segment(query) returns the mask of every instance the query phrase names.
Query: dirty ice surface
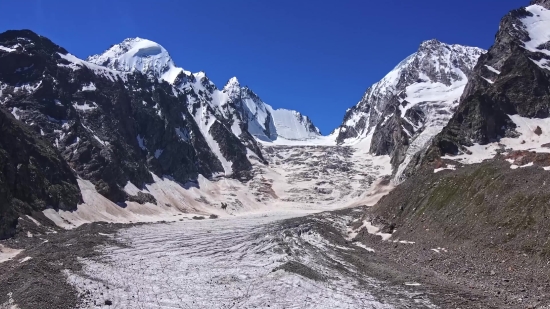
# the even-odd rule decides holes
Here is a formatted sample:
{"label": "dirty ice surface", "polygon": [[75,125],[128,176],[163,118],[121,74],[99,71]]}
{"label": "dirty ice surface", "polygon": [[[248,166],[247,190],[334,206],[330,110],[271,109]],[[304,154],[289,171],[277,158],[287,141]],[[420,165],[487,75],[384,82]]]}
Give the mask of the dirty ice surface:
{"label": "dirty ice surface", "polygon": [[[191,221],[141,226],[120,231],[117,236],[126,246],[111,246],[103,248],[106,257],[102,260],[85,260],[83,273],[67,273],[68,279],[86,297],[80,308],[102,308],[107,303],[112,303],[113,308],[371,308],[434,308],[427,300],[415,300],[410,293],[400,287],[387,286],[373,279],[359,276],[354,266],[342,259],[326,239],[314,232],[293,233],[272,223],[276,220],[287,218],[292,215],[272,213],[270,214],[213,220]],[[290,261],[295,261],[305,265],[311,276],[286,271],[277,268]],[[382,298],[374,296],[379,291],[391,296]],[[364,255],[373,253],[365,250]],[[333,268],[329,265],[340,265]]]}
{"label": "dirty ice surface", "polygon": [[50,209],[43,212],[47,217],[63,228],[72,229],[83,224],[97,221],[119,223],[154,222],[176,222],[196,216],[208,217],[214,215],[221,218],[280,212],[295,213],[295,216],[359,205],[373,205],[380,196],[388,193],[391,187],[380,188],[376,185],[378,179],[391,174],[390,156],[372,156],[362,147],[314,145],[274,145],[264,147],[264,154],[270,165],[264,165],[252,159],[254,166],[254,178],[245,183],[230,178],[206,179],[200,175],[196,183],[181,184],[166,176],[153,175],[154,183],[139,188],[130,182],[123,189],[130,195],[137,195],[140,191],[154,196],[158,204],[147,203],[142,205],[135,202],[126,201],[124,205],[116,204],[99,194],[91,182],[78,179],[84,201],[76,211],[58,211]]}
{"label": "dirty ice surface", "polygon": [[[112,203],[97,193],[91,183],[79,179],[83,194],[84,203],[74,212],[46,211],[46,216],[64,228],[73,228],[88,222],[99,221],[128,223],[165,221],[165,224],[142,225],[121,230],[114,238],[126,245],[97,248],[104,253],[103,258],[82,260],[84,267],[80,272],[66,272],[68,280],[84,296],[82,308],[100,308],[112,303],[113,308],[427,308],[434,307],[426,301],[413,299],[402,286],[393,287],[365,276],[342,258],[341,254],[347,250],[361,250],[365,256],[375,254],[370,247],[337,248],[317,233],[297,233],[290,235],[281,228],[280,220],[294,218],[330,210],[363,205],[373,205],[392,188],[380,179],[391,174],[389,157],[373,157],[364,149],[351,146],[311,145],[263,145],[269,165],[254,163],[254,179],[244,183],[230,179],[211,180],[200,177],[196,184],[180,184],[167,177],[154,176],[155,183],[139,188],[129,182],[125,188],[128,194],[135,195],[140,191],[154,195],[158,205],[126,202],[124,207]],[[291,272],[277,268],[295,261],[301,270]],[[210,219],[210,215],[216,215],[219,219]],[[383,292],[385,296],[381,298],[377,292]],[[199,216],[205,220],[192,220]]]}

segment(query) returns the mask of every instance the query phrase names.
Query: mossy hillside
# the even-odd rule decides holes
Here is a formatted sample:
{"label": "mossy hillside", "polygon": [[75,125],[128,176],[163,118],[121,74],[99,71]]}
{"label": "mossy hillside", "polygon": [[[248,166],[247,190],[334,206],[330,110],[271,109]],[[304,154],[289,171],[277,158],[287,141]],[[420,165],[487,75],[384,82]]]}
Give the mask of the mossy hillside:
{"label": "mossy hillside", "polygon": [[550,173],[540,168],[535,167],[512,170],[506,162],[490,162],[464,167],[456,171],[445,171],[435,174],[431,171],[425,170],[407,181],[379,202],[372,211],[383,222],[395,225],[397,230],[395,236],[404,239],[431,239],[442,244],[454,242],[458,244],[470,243],[476,245],[504,249],[522,250],[550,257],[548,241],[550,234],[550,224],[548,220],[550,208]]}

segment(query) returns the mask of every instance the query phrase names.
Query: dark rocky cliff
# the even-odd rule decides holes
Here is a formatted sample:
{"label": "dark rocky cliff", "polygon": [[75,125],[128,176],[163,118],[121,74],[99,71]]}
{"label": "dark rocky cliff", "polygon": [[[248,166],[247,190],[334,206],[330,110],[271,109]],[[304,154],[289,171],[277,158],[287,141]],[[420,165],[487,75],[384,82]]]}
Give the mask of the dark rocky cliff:
{"label": "dark rocky cliff", "polygon": [[[155,202],[152,196],[130,196],[122,189],[130,181],[139,188],[154,181],[151,173],[161,176],[166,175],[181,183],[196,179],[200,174],[208,178],[224,173],[224,168],[190,113],[187,98],[184,92],[165,82],[150,78],[138,72],[130,73],[118,72],[80,60],[46,38],[27,30],[0,33],[0,107],[3,111],[3,118],[11,113],[18,128],[24,128],[27,133],[36,136],[41,141],[36,145],[47,145],[51,153],[59,153],[61,159],[58,164],[65,166],[59,179],[72,179],[66,182],[76,186],[75,176],[91,181],[98,192],[117,204],[129,200],[140,202]],[[234,137],[226,126],[231,124],[218,123],[212,130],[214,139],[219,143],[228,161],[233,163],[233,176],[243,180],[249,179],[252,166],[248,160],[247,150],[242,141]],[[59,201],[46,201],[43,206],[73,209],[78,201],[78,185],[68,194],[62,206]],[[21,209],[8,206],[11,219]],[[33,141],[17,146],[22,149],[33,146]],[[5,143],[6,151],[12,151],[10,143]],[[32,197],[29,201],[40,199]]]}
{"label": "dark rocky cliff", "polygon": [[50,208],[66,210],[73,210],[82,199],[75,176],[60,154],[51,144],[40,138],[24,125],[20,123],[10,114],[0,108],[0,239],[12,236],[15,232],[18,218],[22,215],[30,215],[34,212]]}
{"label": "dark rocky cliff", "polygon": [[[478,62],[462,96],[458,109],[449,123],[434,141],[433,146],[429,149],[427,158],[430,160],[446,154],[457,154],[466,151],[464,146],[470,146],[474,143],[485,144],[496,141],[502,137],[515,135],[514,130],[516,126],[508,116],[516,114],[524,117],[537,118],[547,118],[550,114],[550,69],[541,64],[545,60],[550,59],[548,46],[539,46],[537,51],[531,51],[524,46],[531,40],[528,27],[521,20],[535,15],[524,8],[512,11],[502,19],[494,44],[486,55],[481,56]],[[543,0],[531,2],[548,7],[550,2]]]}

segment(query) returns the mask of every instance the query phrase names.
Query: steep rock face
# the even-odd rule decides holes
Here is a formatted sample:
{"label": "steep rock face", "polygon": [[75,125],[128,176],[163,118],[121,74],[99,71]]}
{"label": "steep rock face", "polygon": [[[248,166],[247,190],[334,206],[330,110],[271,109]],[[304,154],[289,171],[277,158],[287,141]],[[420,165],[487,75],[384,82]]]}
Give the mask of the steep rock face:
{"label": "steep rock face", "polygon": [[447,123],[451,117],[475,64],[484,51],[478,48],[444,44],[436,40],[430,40],[422,43],[418,51],[407,58],[379,82],[370,87],[357,105],[347,111],[342,125],[335,130],[337,144],[343,144],[363,139],[372,139],[370,150],[374,155],[392,155],[392,163],[399,177],[402,170],[401,166],[406,166],[417,152],[425,148],[429,142]]}
{"label": "steep rock face", "polygon": [[70,210],[76,209],[77,204],[82,200],[76,179],[70,168],[53,146],[38,136],[4,110],[0,108],[0,240],[14,235],[18,219],[21,215],[30,215],[35,211],[41,211],[47,208]]}
{"label": "steep rock face", "polygon": [[537,4],[542,6],[546,8],[546,9],[550,9],[550,0],[532,0],[530,4],[532,5]]}
{"label": "steep rock face", "polygon": [[233,117],[244,124],[248,132],[253,136],[260,140],[267,141],[273,141],[279,138],[290,140],[305,140],[319,137],[322,133],[315,127],[310,119],[296,111],[283,109],[274,109],[269,105],[262,101],[260,97],[249,88],[245,86],[241,86],[234,76],[223,89],[223,93],[228,96],[227,107],[225,111],[230,118]]}
{"label": "steep rock face", "polygon": [[437,137],[425,158],[429,161],[444,155],[454,155],[472,152],[466,148],[478,144],[483,145],[497,141],[504,137],[517,137],[515,130],[517,125],[508,115],[516,115],[527,118],[548,118],[550,113],[550,13],[548,1],[537,0],[530,6],[512,11],[502,19],[494,44],[487,53],[481,57],[462,96],[460,105],[456,113],[442,132]]}
{"label": "steep rock face", "polygon": [[[320,136],[319,130],[314,126],[309,118],[297,112],[283,109],[274,109],[263,101],[250,88],[241,86],[238,80],[234,77],[229,80],[223,89],[218,89],[208,78],[204,72],[192,73],[176,66],[167,51],[157,43],[139,38],[133,38],[113,46],[102,54],[89,57],[88,61],[117,71],[126,72],[140,71],[150,77],[166,81],[184,92],[188,99],[190,112],[198,123],[206,117],[213,117],[230,128],[232,133],[240,139],[251,150],[262,159],[262,155],[253,137],[263,141],[272,141],[278,138],[294,140],[305,140]],[[208,135],[209,129],[205,128],[203,134]]]}
{"label": "steep rock face", "polygon": [[80,60],[47,39],[28,31],[9,31],[0,35],[0,103],[2,108],[12,113],[16,119],[28,125],[36,134],[40,134],[56,148],[78,176],[93,182],[98,192],[116,203],[131,199],[123,189],[128,182],[140,187],[153,181],[150,171],[160,176],[167,175],[182,183],[195,178],[200,174],[209,177],[225,172],[219,157],[213,152],[211,144],[202,134],[200,126],[189,113],[185,95],[167,83],[151,79],[140,73],[128,73],[116,71]]}
{"label": "steep rock face", "polygon": [[[221,162],[224,175],[230,175],[239,170],[231,168],[234,162],[248,161],[246,148],[236,153],[232,153],[230,158],[218,151],[219,146],[217,140],[232,140],[246,145],[259,158],[263,161],[263,156],[255,141],[238,119],[234,119],[222,111],[227,107],[227,96],[220,92],[208,78],[204,72],[192,73],[176,66],[166,49],[157,43],[141,38],[129,38],[118,44],[112,46],[102,54],[91,56],[86,61],[120,72],[131,73],[139,72],[145,74],[151,81],[167,82],[183,93],[187,102],[187,109],[197,124],[208,145]],[[212,130],[211,126],[217,121],[231,129],[229,130]],[[215,132],[221,136],[213,136],[211,132]],[[249,161],[245,166],[251,166]],[[232,149],[241,149],[239,146]]]}

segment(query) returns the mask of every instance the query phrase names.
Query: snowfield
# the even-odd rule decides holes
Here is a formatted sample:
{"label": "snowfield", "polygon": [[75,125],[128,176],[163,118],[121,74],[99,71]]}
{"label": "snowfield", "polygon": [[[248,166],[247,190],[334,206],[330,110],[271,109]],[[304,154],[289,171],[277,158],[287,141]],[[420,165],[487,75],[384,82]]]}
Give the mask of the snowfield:
{"label": "snowfield", "polygon": [[[463,164],[471,164],[483,162],[485,160],[494,158],[498,151],[505,153],[511,150],[523,150],[541,153],[550,153],[550,148],[543,146],[550,141],[550,118],[528,118],[517,115],[509,115],[510,119],[517,125],[515,132],[519,133],[519,137],[515,138],[502,138],[497,142],[490,143],[486,145],[475,144],[470,147],[466,147],[470,153],[465,153],[453,156],[449,154],[442,159],[455,160]],[[539,135],[535,133],[538,127],[541,131]]]}

